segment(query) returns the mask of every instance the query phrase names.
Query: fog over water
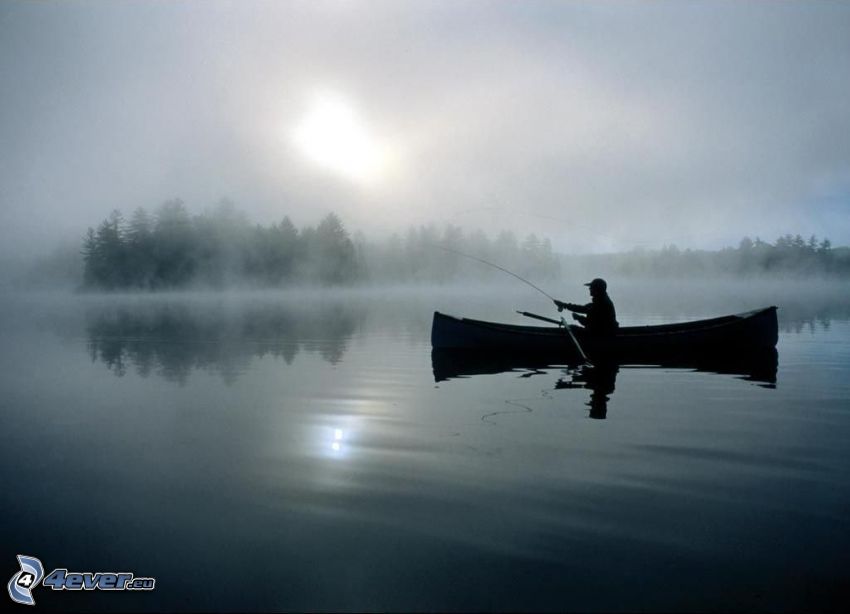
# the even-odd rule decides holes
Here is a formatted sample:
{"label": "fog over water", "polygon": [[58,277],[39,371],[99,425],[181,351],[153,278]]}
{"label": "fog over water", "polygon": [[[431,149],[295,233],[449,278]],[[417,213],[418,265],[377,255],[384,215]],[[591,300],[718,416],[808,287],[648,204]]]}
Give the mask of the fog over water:
{"label": "fog over water", "polygon": [[196,212],[229,197],[255,221],[266,225],[289,215],[297,225],[312,224],[334,209],[351,230],[377,235],[423,223],[448,222],[495,233],[506,228],[548,236],[557,252],[597,252],[671,244],[692,248],[732,246],[744,235],[772,240],[786,232],[830,237],[836,246],[850,243],[850,188],[849,109],[850,7],[846,3],[576,2],[351,2],[272,3],[260,2],[4,2],[0,10],[0,143],[0,251],[7,263],[78,238],[116,207],[128,214],[179,196]]}

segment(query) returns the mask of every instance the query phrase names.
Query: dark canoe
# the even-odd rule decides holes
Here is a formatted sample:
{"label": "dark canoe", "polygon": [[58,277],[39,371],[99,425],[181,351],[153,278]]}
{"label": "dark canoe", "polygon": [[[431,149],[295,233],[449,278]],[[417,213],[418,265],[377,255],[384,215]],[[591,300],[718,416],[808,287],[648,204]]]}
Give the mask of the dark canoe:
{"label": "dark canoe", "polygon": [[[756,353],[775,348],[778,338],[777,307],[770,307],[740,314],[683,323],[649,326],[621,327],[615,335],[606,337],[593,336],[581,327],[570,327],[589,358],[639,363],[656,362],[668,358]],[[434,349],[491,351],[502,350],[550,356],[559,355],[566,361],[577,354],[574,343],[565,329],[554,326],[528,326],[496,323],[456,317],[434,312],[431,340]]]}

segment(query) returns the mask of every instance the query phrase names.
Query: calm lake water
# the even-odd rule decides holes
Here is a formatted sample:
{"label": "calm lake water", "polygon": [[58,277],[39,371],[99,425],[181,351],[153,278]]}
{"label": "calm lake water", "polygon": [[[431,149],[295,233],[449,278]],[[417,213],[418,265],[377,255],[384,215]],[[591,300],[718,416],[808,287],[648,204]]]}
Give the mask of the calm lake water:
{"label": "calm lake water", "polygon": [[[435,381],[429,337],[432,311],[519,323],[514,308],[552,314],[544,300],[515,286],[474,291],[464,289],[133,296],[0,295],[0,452],[3,462],[2,581],[17,573],[16,553],[37,556],[48,571],[127,571],[157,579],[151,593],[33,592],[39,609],[164,610],[759,610],[843,609],[850,594],[850,297],[846,285],[702,284],[611,285],[622,324],[684,320],[779,305],[780,333],[776,374],[721,373],[674,367],[623,366],[594,389],[588,372],[563,364]],[[584,290],[576,283],[562,298],[581,301]]]}

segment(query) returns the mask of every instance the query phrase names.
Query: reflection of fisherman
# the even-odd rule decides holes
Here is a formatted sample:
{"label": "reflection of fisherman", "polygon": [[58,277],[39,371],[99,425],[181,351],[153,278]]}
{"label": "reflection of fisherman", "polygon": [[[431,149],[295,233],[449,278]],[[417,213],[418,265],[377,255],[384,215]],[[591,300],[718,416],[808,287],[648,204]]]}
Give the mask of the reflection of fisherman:
{"label": "reflection of fisherman", "polygon": [[588,404],[590,410],[589,417],[595,419],[605,419],[607,416],[607,405],[609,400],[609,396],[614,392],[617,373],[619,369],[616,364],[607,365],[601,364],[585,371],[586,383],[586,387],[592,390]]}
{"label": "reflection of fisherman", "polygon": [[579,372],[573,374],[571,381],[559,380],[556,384],[555,389],[574,388],[583,388],[591,390],[590,398],[586,405],[590,408],[589,417],[593,419],[605,419],[607,415],[607,407],[610,396],[615,390],[616,379],[619,369],[616,363],[603,363],[592,366],[583,366]]}
{"label": "reflection of fisherman", "polygon": [[[592,302],[585,305],[581,305],[554,300],[554,302],[560,312],[566,309],[573,312],[573,318],[581,324],[591,333],[601,335],[614,333],[619,327],[616,317],[615,307],[607,293],[607,284],[604,279],[597,278],[586,284],[589,288]],[[585,316],[577,315],[577,313],[587,314]]]}

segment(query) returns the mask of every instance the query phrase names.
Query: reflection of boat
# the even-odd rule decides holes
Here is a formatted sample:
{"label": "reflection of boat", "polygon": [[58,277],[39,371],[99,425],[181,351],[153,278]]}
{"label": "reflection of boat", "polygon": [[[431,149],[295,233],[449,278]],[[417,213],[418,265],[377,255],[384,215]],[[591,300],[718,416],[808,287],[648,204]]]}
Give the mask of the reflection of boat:
{"label": "reflection of boat", "polygon": [[563,371],[554,386],[556,390],[571,389],[586,389],[591,392],[586,404],[589,409],[588,418],[605,419],[608,413],[608,403],[615,389],[617,375],[621,368],[679,368],[733,375],[767,388],[775,388],[778,355],[775,347],[759,351],[729,354],[724,358],[710,354],[693,358],[668,358],[642,364],[631,362],[626,364],[604,360],[591,364],[573,360],[565,362],[563,354],[539,352],[534,354],[508,351],[448,349],[432,349],[432,364],[435,381],[439,382],[455,378],[510,372],[521,373],[520,378],[555,371]]}
{"label": "reflection of boat", "polygon": [[[579,362],[572,356],[561,353],[543,352],[534,354],[511,352],[441,349],[432,350],[432,364],[435,381],[478,375],[558,367]],[[747,380],[773,386],[776,381],[778,355],[775,347],[758,351],[729,353],[725,356],[714,354],[662,358],[658,360],[634,360],[600,363],[596,367],[617,366],[624,365],[691,369],[715,373],[735,375]]]}
{"label": "reflection of boat", "polygon": [[[594,359],[615,360],[621,362],[651,362],[667,357],[701,356],[708,354],[721,354],[725,356],[742,352],[755,352],[776,347],[778,335],[776,306],[740,314],[683,323],[649,326],[621,327],[614,336],[599,337],[590,335],[585,329],[574,326],[570,328],[587,355]],[[432,327],[432,346],[436,349],[461,349],[502,350],[560,353],[565,361],[576,354],[575,345],[564,328],[553,326],[529,326],[495,323],[455,317],[435,312]]]}

